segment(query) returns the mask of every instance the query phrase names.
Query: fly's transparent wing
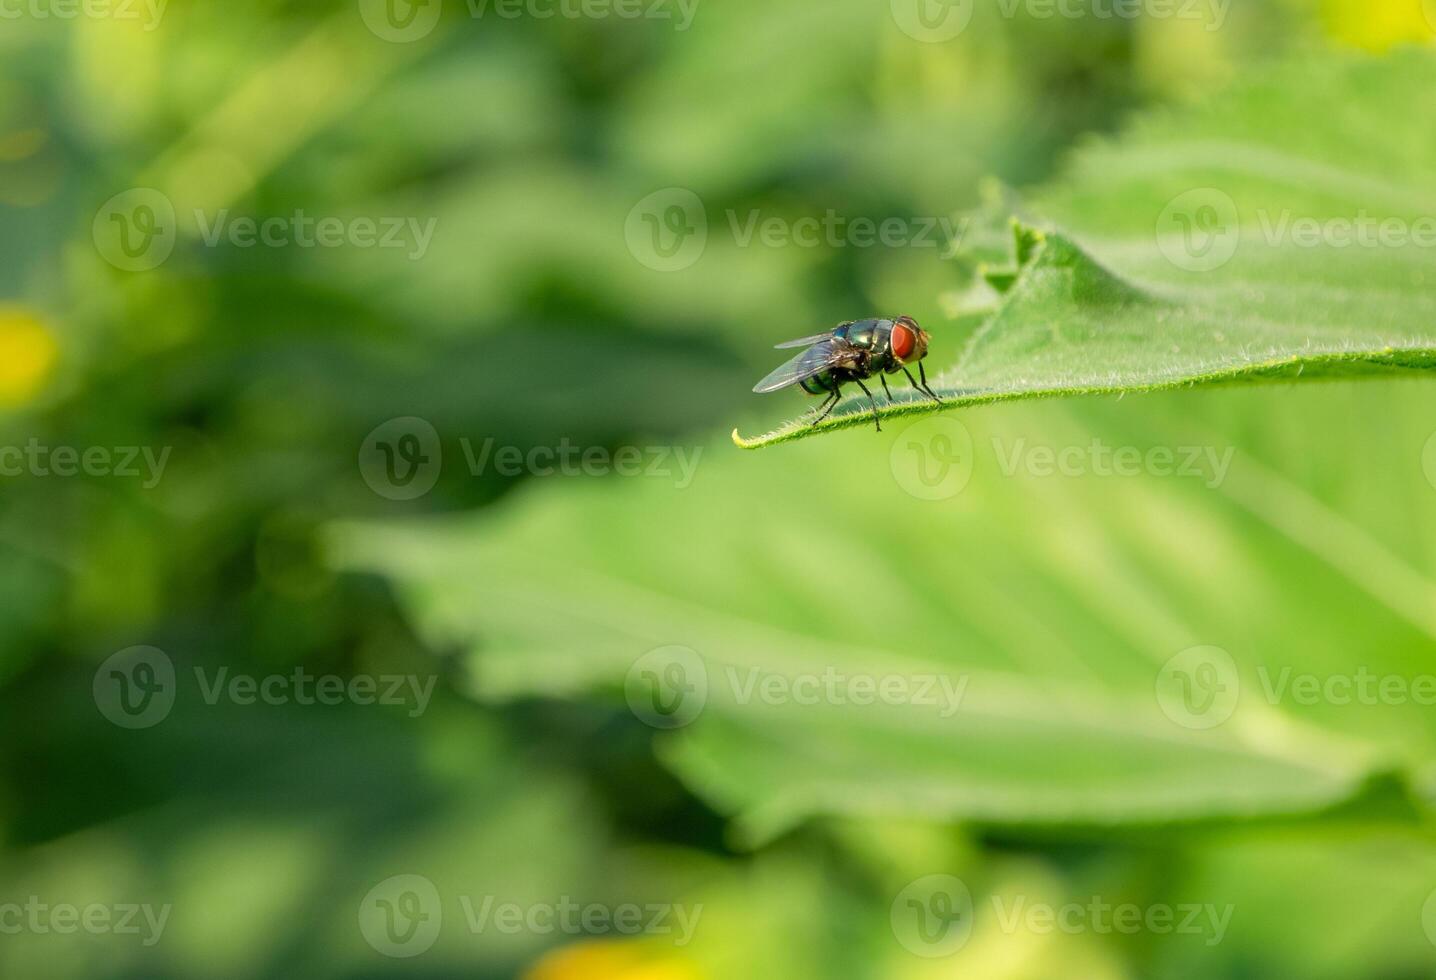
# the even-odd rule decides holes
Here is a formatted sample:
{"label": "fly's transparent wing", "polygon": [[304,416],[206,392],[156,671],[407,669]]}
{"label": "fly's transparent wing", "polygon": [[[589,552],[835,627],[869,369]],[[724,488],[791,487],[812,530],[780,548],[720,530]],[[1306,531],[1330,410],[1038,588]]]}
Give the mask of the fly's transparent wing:
{"label": "fly's transparent wing", "polygon": [[753,390],[757,393],[765,393],[782,389],[798,383],[833,367],[851,367],[854,363],[855,350],[849,345],[834,338],[810,347],[776,369],[756,385]]}
{"label": "fly's transparent wing", "polygon": [[775,349],[786,349],[811,346],[825,340],[832,338],[832,331],[825,331],[825,332],[807,337],[788,341],[781,343],[775,345]]}

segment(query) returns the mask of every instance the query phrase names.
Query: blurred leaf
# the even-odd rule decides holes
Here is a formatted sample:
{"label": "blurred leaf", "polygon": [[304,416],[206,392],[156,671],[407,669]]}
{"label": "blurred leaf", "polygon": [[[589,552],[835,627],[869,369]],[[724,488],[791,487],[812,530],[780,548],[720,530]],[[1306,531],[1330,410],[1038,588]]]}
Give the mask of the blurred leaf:
{"label": "blurred leaf", "polygon": [[[1403,93],[1436,85],[1436,57],[1415,50],[1390,61],[1350,60],[1300,63],[1194,110],[1147,118],[1117,143],[1095,145],[1078,156],[1065,178],[1035,199],[1034,210],[1051,221],[1028,260],[1020,253],[1011,272],[988,275],[1005,296],[953,365],[933,381],[948,406],[1045,396],[1149,390],[1216,382],[1370,373],[1376,369],[1436,367],[1436,303],[1432,299],[1436,199],[1427,189],[1436,177],[1436,142],[1416,138],[1406,124]],[[862,396],[850,399],[816,427],[799,418],[763,436],[735,441],[746,449],[872,422],[869,402]],[[913,415],[945,410],[905,386],[895,402],[882,408],[883,415]]]}
{"label": "blurred leaf", "polygon": [[[357,914],[368,891],[394,875],[423,875],[438,888],[446,927],[428,958],[436,975],[515,976],[522,964],[563,937],[467,929],[461,901],[541,902],[567,894],[601,902],[620,877],[602,866],[607,830],[603,813],[579,780],[545,763],[501,730],[499,720],[442,692],[421,712],[354,705],[205,703],[187,657],[179,660],[180,691],[173,713],[152,731],[124,732],[103,720],[85,696],[90,672],[73,669],[62,682],[30,685],[26,702],[6,717],[5,744],[32,763],[26,794],[44,791],[45,811],[30,810],[24,823],[9,826],[4,885],[6,902],[145,903],[170,910],[162,943],[114,932],[80,936],[25,930],[0,944],[0,974],[68,978],[174,977],[357,976],[386,961],[366,940]],[[626,883],[652,901],[662,880]],[[47,736],[41,748],[25,738],[43,726]]]}
{"label": "blurred leaf", "polygon": [[[597,481],[527,495],[501,514],[421,525],[349,528],[338,536],[342,563],[390,575],[432,646],[469,648],[474,692],[487,699],[616,691],[648,650],[675,643],[694,649],[707,670],[707,703],[697,721],[662,746],[662,755],[703,797],[740,816],[750,837],[765,838],[818,811],[1048,825],[1136,824],[1315,812],[1353,798],[1376,773],[1404,768],[1422,793],[1432,786],[1433,721],[1419,704],[1338,705],[1264,696],[1287,666],[1300,673],[1414,675],[1436,633],[1430,489],[1418,465],[1432,406],[1432,387],[1358,386],[1154,396],[1100,412],[1094,403],[1073,425],[1052,409],[990,409],[956,420],[925,420],[901,433],[855,438],[842,454],[816,444],[775,458],[703,460],[690,488],[661,478]],[[765,702],[749,685],[832,673],[841,677],[920,678],[967,687],[956,712],[937,705]],[[1207,644],[1232,655],[1242,698],[1230,720],[1202,731],[1154,697],[1171,657]],[[1117,448],[1146,460],[1155,451],[1229,458],[1197,480],[1167,474],[1042,473],[1013,458],[1034,445]],[[925,504],[912,453],[942,438],[963,446],[959,462],[926,461],[972,475],[937,504]],[[1390,471],[1407,459],[1374,508],[1360,490],[1363,472]],[[1374,417],[1388,424],[1370,435],[1358,420]]]}
{"label": "blurred leaf", "polygon": [[1428,833],[1300,833],[1287,829],[1282,832],[1235,839],[1223,836],[1194,852],[1189,874],[1170,894],[1173,901],[1223,901],[1232,909],[1231,927],[1224,941],[1206,948],[1169,944],[1153,950],[1155,961],[1144,974],[1158,979],[1193,975],[1247,977],[1277,973],[1323,980],[1356,980],[1367,977],[1415,977],[1427,974],[1436,958],[1436,890],[1436,852]]}

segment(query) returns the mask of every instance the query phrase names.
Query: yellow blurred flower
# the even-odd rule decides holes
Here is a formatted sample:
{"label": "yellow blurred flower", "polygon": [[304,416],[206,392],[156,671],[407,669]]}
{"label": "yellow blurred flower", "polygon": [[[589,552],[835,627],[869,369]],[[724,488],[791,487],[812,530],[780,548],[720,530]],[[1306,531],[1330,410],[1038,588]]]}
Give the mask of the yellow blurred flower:
{"label": "yellow blurred flower", "polygon": [[55,337],[39,318],[25,308],[0,306],[0,405],[13,406],[29,401],[41,390],[51,374],[58,357],[58,347]]}
{"label": "yellow blurred flower", "polygon": [[1323,23],[1328,33],[1337,40],[1368,50],[1379,52],[1401,43],[1430,42],[1436,35],[1436,0],[1322,0],[1321,12]]}
{"label": "yellow blurred flower", "polygon": [[704,980],[704,975],[692,962],[672,953],[655,954],[652,950],[635,943],[602,941],[583,943],[559,949],[543,957],[524,976],[524,980]]}
{"label": "yellow blurred flower", "polygon": [[42,129],[33,127],[25,129],[19,129],[0,134],[0,161],[9,162],[27,159],[39,151],[48,142],[48,133]]}

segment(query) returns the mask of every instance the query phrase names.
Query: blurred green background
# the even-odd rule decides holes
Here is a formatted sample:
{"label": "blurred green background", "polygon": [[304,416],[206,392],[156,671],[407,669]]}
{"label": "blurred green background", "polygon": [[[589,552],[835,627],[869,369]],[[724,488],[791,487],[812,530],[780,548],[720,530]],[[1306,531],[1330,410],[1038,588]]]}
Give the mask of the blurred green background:
{"label": "blurred green background", "polygon": [[[961,36],[936,44],[903,31],[897,5],[870,0],[701,0],[640,18],[454,2],[415,7],[322,0],[80,7],[26,0],[0,18],[0,446],[167,450],[162,471],[62,475],[28,464],[0,479],[0,977],[521,977],[563,979],[1314,976],[1410,979],[1436,970],[1436,910],[1422,929],[1422,904],[1436,883],[1436,839],[1391,795],[1341,819],[1109,831],[953,825],[918,814],[809,820],[756,847],[655,752],[653,732],[616,697],[572,696],[590,638],[558,622],[544,651],[553,696],[482,697],[483,635],[472,658],[417,620],[382,577],[340,569],[325,545],[336,524],[477,512],[482,539],[520,533],[542,494],[557,563],[590,493],[649,494],[652,533],[605,544],[648,559],[655,579],[709,590],[815,638],[856,608],[899,636],[912,619],[883,619],[897,566],[990,592],[987,621],[952,639],[960,661],[986,665],[982,649],[1054,642],[1076,662],[1102,660],[1111,642],[1092,610],[1125,609],[1114,629],[1161,634],[1193,608],[1192,642],[1256,639],[1290,658],[1364,656],[1412,674],[1436,662],[1419,612],[1436,571],[1436,495],[1420,464],[1436,406],[1430,384],[1386,381],[988,408],[964,416],[981,441],[999,431],[1045,443],[1211,441],[1261,460],[1260,474],[1215,490],[1149,475],[1114,483],[1092,474],[1044,482],[981,474],[957,502],[908,502],[907,529],[890,537],[859,503],[877,485],[891,499],[890,442],[860,430],[745,457],[726,442],[730,427],[756,432],[806,407],[796,395],[753,397],[750,384],[777,363],[770,344],[862,315],[910,313],[934,333],[933,364],[950,365],[968,320],[962,271],[942,246],[742,245],[725,216],[940,219],[980,205],[986,177],[1020,190],[1052,177],[1070,147],[1290,56],[1432,42],[1422,0],[1234,0],[1221,18],[1004,16],[983,0]],[[1212,903],[1235,910],[1224,936],[1003,929],[980,918],[959,959],[928,959],[905,948],[890,912],[905,884],[933,873],[959,874],[975,893],[1044,902]],[[702,454],[693,489],[609,474],[570,478],[469,471],[459,439],[519,448],[681,446]],[[609,928],[469,930],[458,896],[507,903],[702,907],[691,944]],[[430,702],[399,705],[206,702],[193,675],[295,676],[399,676],[434,685]],[[659,270],[625,232],[640,201],[674,186],[697,193],[711,219],[703,257],[679,271]],[[148,729],[115,725],[99,703],[109,657],[142,644],[165,652],[181,692],[167,717]],[[402,219],[401,247],[207,242],[206,222],[296,215],[344,221]],[[442,895],[443,932],[420,956],[388,955],[363,917],[393,875],[422,875]],[[360,453],[379,426],[412,416],[432,426],[445,461],[425,494],[385,493]],[[6,929],[4,905],[169,907],[159,941],[114,930]],[[1368,729],[1430,772],[1431,711],[1373,709],[1331,727]],[[126,254],[112,202],[139,187],[174,240]],[[857,513],[796,528],[787,518],[837,488]],[[1191,606],[1175,611],[1145,596],[1156,578],[1180,579]],[[721,569],[704,563],[720,538],[747,557]]]}

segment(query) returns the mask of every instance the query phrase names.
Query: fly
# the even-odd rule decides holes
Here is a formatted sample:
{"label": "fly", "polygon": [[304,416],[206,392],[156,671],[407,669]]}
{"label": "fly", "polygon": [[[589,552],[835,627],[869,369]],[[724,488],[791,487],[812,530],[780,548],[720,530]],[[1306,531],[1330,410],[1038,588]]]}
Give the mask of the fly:
{"label": "fly", "polygon": [[[884,376],[902,370],[915,389],[942,405],[941,399],[928,385],[921,361],[928,352],[929,336],[911,317],[901,316],[894,319],[873,318],[842,323],[828,332],[778,344],[777,349],[807,348],[772,372],[753,388],[756,393],[765,393],[799,385],[810,394],[826,396],[812,425],[816,425],[827,416],[840,400],[842,384],[854,381],[869,399],[878,431],[881,427],[876,400],[863,381],[877,375],[891,404],[893,398]],[[917,364],[918,378],[913,378],[909,364]]]}

